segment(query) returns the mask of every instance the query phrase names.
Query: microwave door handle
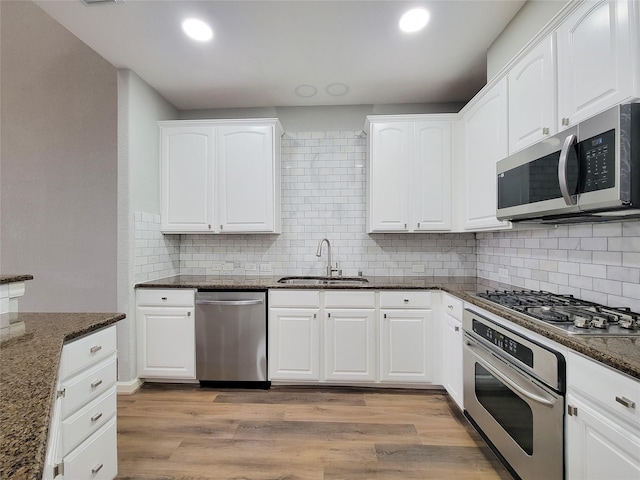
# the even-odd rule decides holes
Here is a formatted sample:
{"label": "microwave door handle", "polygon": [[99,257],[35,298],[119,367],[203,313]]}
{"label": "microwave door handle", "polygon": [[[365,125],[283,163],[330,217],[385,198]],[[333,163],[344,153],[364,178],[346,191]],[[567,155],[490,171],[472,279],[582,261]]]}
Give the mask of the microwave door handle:
{"label": "microwave door handle", "polygon": [[561,192],[566,205],[576,205],[577,201],[577,195],[572,195],[569,191],[567,178],[568,160],[570,150],[576,142],[577,138],[575,134],[571,134],[566,137],[560,153],[558,168],[558,178]]}

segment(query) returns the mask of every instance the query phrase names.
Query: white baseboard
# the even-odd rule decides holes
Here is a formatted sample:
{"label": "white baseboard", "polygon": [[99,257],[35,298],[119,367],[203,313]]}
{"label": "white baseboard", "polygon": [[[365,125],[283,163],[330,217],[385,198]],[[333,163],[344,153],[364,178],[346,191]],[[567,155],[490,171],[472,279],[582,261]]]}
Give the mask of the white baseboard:
{"label": "white baseboard", "polygon": [[128,382],[117,382],[117,395],[131,395],[137,392],[144,383],[141,379],[137,378]]}

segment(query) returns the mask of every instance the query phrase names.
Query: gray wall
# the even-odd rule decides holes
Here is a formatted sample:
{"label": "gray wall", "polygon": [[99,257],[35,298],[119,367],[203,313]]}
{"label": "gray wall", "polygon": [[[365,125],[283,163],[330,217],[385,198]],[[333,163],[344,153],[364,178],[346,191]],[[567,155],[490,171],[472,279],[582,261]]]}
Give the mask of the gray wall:
{"label": "gray wall", "polygon": [[27,283],[27,293],[20,301],[20,311],[114,311],[116,307],[117,155],[116,144],[117,96],[116,69],[31,2],[2,2],[1,9],[1,170],[1,242],[0,269],[3,274],[33,274],[35,279]]}
{"label": "gray wall", "polygon": [[[157,121],[177,117],[177,110],[132,71],[127,69],[118,70],[118,257],[118,297],[117,310],[127,314],[127,320],[118,323],[118,347],[119,353],[118,378],[121,383],[133,380],[137,377],[136,366],[136,334],[135,313],[134,266],[139,263],[137,258],[140,253],[134,235],[135,212],[141,210],[156,215],[160,214],[159,175],[159,132]],[[159,243],[164,243],[165,239],[159,239]]]}
{"label": "gray wall", "polygon": [[570,0],[528,0],[490,47],[487,53],[487,79],[490,80],[562,9]]}

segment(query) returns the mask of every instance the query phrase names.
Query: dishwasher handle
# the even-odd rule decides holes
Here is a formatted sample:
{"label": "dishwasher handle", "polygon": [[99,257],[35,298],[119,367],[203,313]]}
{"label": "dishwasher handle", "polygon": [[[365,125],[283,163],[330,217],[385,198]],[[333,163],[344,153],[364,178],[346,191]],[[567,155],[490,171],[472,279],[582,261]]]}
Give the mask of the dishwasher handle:
{"label": "dishwasher handle", "polygon": [[210,305],[233,306],[238,306],[257,305],[264,304],[264,299],[244,300],[216,300],[196,299],[196,304],[201,305]]}

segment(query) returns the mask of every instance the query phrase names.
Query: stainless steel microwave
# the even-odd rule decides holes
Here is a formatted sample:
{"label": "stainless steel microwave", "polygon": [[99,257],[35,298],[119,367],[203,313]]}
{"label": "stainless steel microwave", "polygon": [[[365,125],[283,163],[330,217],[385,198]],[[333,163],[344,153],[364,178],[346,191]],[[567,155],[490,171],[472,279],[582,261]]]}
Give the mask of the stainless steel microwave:
{"label": "stainless steel microwave", "polygon": [[497,163],[497,218],[501,220],[559,223],[616,220],[640,217],[640,103],[628,103],[616,106],[508,157]]}

